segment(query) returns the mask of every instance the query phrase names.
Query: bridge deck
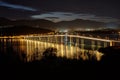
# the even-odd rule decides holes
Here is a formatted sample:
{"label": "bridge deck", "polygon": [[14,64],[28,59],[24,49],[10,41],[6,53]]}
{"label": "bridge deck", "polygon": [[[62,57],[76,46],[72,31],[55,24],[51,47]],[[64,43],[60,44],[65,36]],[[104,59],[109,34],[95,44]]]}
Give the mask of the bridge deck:
{"label": "bridge deck", "polygon": [[56,37],[63,36],[72,37],[85,39],[94,40],[106,42],[119,42],[120,44],[120,41],[114,40],[103,39],[99,38],[89,37],[77,35],[41,35],[39,36],[25,36],[28,37]]}

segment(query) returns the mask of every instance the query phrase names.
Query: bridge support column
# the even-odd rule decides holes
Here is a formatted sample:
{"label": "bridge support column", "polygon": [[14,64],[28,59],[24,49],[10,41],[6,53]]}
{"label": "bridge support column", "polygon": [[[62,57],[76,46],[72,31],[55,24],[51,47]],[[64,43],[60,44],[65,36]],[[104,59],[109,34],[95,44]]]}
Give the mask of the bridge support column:
{"label": "bridge support column", "polygon": [[79,59],[78,54],[79,50],[78,52],[79,46],[79,38],[76,38],[76,58]]}
{"label": "bridge support column", "polygon": [[94,50],[95,50],[95,41],[92,40],[91,44],[92,42],[91,46],[91,49]]}
{"label": "bridge support column", "polygon": [[55,36],[55,43],[54,44],[56,49],[57,47],[57,36]]}
{"label": "bridge support column", "polygon": [[60,38],[60,42],[62,45],[63,38],[62,40],[62,35]]}
{"label": "bridge support column", "polygon": [[72,37],[70,35],[70,47],[72,44]]}
{"label": "bridge support column", "polygon": [[104,42],[104,48],[107,47],[107,42]]}
{"label": "bridge support column", "polygon": [[70,35],[70,56],[72,56],[73,52],[72,40],[72,37]]}
{"label": "bridge support column", "polygon": [[58,43],[58,37],[56,35],[56,41],[54,42]]}
{"label": "bridge support column", "polygon": [[110,46],[114,46],[114,45],[113,41],[110,41]]}
{"label": "bridge support column", "polygon": [[81,48],[84,49],[84,39],[81,39]]}
{"label": "bridge support column", "polygon": [[97,42],[97,48],[99,49],[101,46],[101,44],[98,40]]}

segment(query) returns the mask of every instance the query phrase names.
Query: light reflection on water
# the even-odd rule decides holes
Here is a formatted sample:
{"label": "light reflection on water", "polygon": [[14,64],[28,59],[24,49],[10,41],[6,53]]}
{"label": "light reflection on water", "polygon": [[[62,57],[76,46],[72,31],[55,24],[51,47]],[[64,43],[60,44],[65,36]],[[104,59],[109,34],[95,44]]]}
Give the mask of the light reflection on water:
{"label": "light reflection on water", "polygon": [[31,40],[19,39],[1,39],[1,42],[4,42],[4,49],[6,45],[7,48],[8,45],[12,46],[15,52],[21,55],[21,54],[25,53],[24,54],[28,57],[24,60],[28,62],[30,61],[37,60],[41,60],[43,58],[43,54],[45,50],[52,47],[52,48],[56,48],[58,50],[55,53],[57,57],[65,57],[69,59],[76,59],[89,60],[94,58],[95,60],[99,61],[101,58],[103,54],[99,52],[96,50],[90,50],[84,49],[84,48],[81,44],[81,48],[77,47],[78,46],[67,45],[59,44],[51,43],[36,41]]}
{"label": "light reflection on water", "polygon": [[29,61],[34,60],[31,58],[36,57],[33,59],[42,59],[42,58],[44,51],[48,48],[52,48],[50,47],[55,48],[57,49],[56,56],[59,57],[65,57],[69,59],[79,59],[88,60],[93,58],[99,61],[101,59],[102,53],[101,53],[96,50],[88,50],[74,46],[70,45],[66,45],[60,44],[50,43],[37,41],[29,40],[25,40],[21,39],[20,42],[27,44],[26,45],[23,45],[27,47],[25,48],[24,49],[22,45],[21,48],[21,49],[26,53],[28,57],[27,56],[27,61]]}

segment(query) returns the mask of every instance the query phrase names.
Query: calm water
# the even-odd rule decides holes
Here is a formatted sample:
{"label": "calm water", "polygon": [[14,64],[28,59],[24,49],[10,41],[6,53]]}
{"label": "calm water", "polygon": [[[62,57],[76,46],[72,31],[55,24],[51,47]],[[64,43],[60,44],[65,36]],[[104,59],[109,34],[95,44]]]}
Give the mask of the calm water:
{"label": "calm water", "polygon": [[[83,49],[85,48],[81,46],[81,47],[74,46],[70,45],[66,45],[53,43],[49,43],[37,41],[30,40],[20,39],[0,39],[0,62],[2,63],[6,62],[9,63],[22,61],[26,62],[30,62],[36,60],[40,60],[44,57],[43,53],[45,53],[47,51],[48,54],[49,52],[53,53],[58,57],[64,57],[70,59],[76,59],[80,60],[78,59],[87,60],[94,59],[98,61],[100,60],[103,54],[99,52],[96,50],[91,50]],[[52,51],[49,50],[53,49],[52,50]]]}

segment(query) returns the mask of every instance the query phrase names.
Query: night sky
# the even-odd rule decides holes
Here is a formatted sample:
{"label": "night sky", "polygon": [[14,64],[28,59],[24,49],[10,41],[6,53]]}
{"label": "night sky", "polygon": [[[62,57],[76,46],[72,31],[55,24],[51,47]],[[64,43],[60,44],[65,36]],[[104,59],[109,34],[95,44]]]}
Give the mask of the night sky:
{"label": "night sky", "polygon": [[91,20],[101,22],[111,23],[115,23],[120,24],[120,7],[119,0],[118,1],[112,0],[0,0],[0,17],[6,17],[12,19],[46,19],[51,20],[55,22],[66,20],[67,21],[76,19]]}

